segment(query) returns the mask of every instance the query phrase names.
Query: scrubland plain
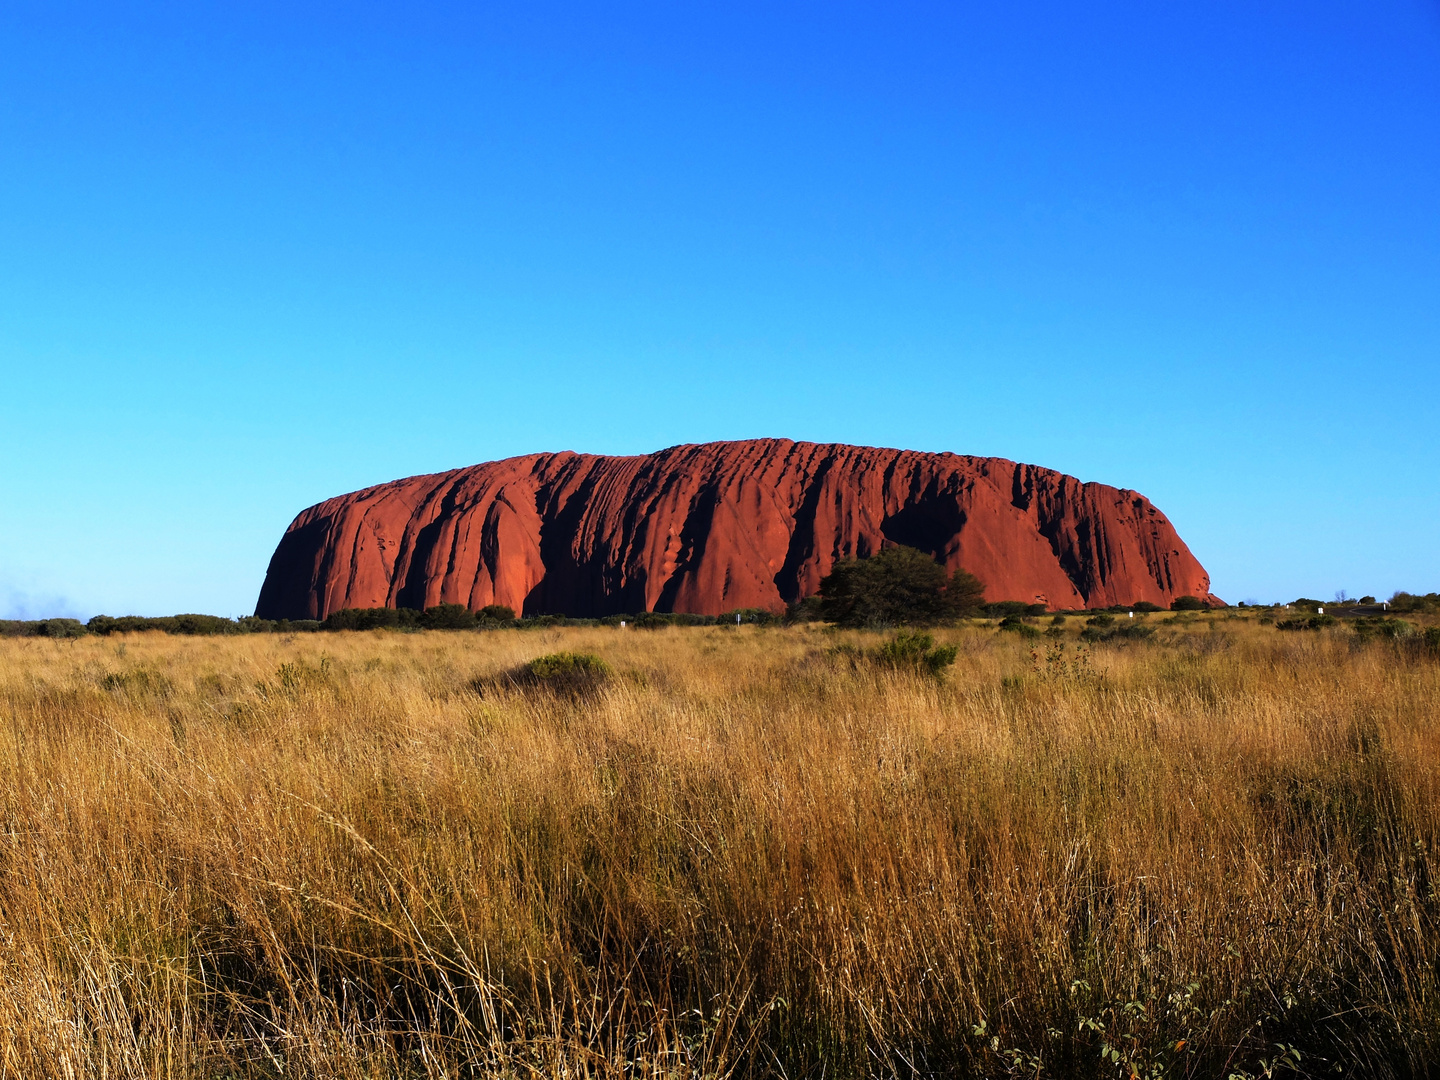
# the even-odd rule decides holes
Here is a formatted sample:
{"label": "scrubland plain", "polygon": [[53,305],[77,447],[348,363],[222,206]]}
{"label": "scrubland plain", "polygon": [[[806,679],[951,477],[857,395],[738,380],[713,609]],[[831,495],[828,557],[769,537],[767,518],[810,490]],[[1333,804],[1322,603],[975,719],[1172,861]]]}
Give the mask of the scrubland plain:
{"label": "scrubland plain", "polygon": [[[882,636],[795,628],[370,633],[0,640],[0,760],[5,805],[0,862],[0,1077],[959,1076],[1098,1077],[1429,1076],[1440,1058],[1440,658],[1412,639],[1361,641],[1343,627],[1294,634],[1214,614],[1183,621],[1152,615],[1150,639],[1081,647],[1075,630],[1028,640],[981,623],[936,633],[959,653],[944,676],[883,667],[865,657]],[[507,678],[523,661],[564,650],[598,654],[615,674],[594,686],[523,685]]]}

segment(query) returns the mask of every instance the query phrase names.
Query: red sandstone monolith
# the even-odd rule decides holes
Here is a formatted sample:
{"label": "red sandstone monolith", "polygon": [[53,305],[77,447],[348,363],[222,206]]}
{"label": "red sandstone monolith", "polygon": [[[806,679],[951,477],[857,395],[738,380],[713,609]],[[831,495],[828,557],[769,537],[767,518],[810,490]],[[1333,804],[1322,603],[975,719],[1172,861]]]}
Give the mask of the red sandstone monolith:
{"label": "red sandstone monolith", "polygon": [[1136,492],[1078,480],[1048,469],[998,459],[782,440],[752,440],[679,446],[646,456],[608,457],[567,452],[530,455],[391,482],[327,500],[302,512],[286,531],[270,563],[256,610],[264,618],[316,619],[342,608],[508,605],[518,612],[590,616],[655,610],[713,614],[740,608],[780,609],[813,593],[836,561],[900,543],[929,552],[949,569],[961,566],[983,579],[987,600],[1039,601],[1056,611],[1146,601],[1166,606],[1178,595],[1195,595],[1215,606],[1208,575],[1161,512]]}

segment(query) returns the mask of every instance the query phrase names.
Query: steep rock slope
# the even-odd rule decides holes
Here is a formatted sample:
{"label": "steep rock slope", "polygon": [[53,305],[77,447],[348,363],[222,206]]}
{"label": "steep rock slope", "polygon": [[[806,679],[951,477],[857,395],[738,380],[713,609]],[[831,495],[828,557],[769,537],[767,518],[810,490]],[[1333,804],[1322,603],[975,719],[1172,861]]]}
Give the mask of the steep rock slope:
{"label": "steep rock slope", "polygon": [[1053,610],[1145,601],[1166,605],[1179,594],[1211,598],[1207,574],[1160,512],[1136,492],[1080,481],[1052,470],[997,459],[774,439],[679,446],[642,457],[607,457],[566,452],[530,455],[388,483],[321,502],[296,517],[272,557],[256,610],[264,618],[319,618],[346,607],[506,604],[518,611],[589,616],[647,610],[717,613],[746,606],[773,609],[814,593],[837,559],[871,554],[891,542],[929,551],[949,568],[963,566],[986,582],[988,600],[1045,601]]}

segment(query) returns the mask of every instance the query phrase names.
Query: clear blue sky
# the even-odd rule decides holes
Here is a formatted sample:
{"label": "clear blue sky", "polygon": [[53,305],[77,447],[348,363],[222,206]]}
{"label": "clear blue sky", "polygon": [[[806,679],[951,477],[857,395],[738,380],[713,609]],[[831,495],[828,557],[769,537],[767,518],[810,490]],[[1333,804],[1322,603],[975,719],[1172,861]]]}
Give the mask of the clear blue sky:
{"label": "clear blue sky", "polygon": [[322,498],[384,480],[538,450],[640,453],[683,442],[768,435],[1005,456],[1144,492],[1168,513],[1229,601],[1440,589],[1440,12],[1436,0],[1353,3],[843,4],[78,4],[16,0],[0,11],[0,615],[251,611],[273,545],[296,511]]}

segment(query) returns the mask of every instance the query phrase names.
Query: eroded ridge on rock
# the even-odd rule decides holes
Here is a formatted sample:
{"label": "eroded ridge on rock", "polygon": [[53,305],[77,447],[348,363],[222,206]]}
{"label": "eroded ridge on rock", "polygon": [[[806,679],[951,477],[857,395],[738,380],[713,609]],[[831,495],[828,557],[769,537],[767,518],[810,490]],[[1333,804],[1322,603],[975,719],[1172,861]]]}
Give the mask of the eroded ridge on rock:
{"label": "eroded ridge on rock", "polygon": [[1162,513],[1134,491],[1081,481],[1055,471],[1000,459],[782,440],[752,440],[679,446],[645,456],[609,457],[566,452],[530,455],[387,483],[325,501],[302,512],[286,531],[270,563],[256,612],[266,618],[321,618],[341,608],[506,604],[518,612],[590,616],[651,610],[713,614],[745,607],[776,609],[811,594],[838,559],[868,555],[888,544],[906,544],[931,553],[949,569],[963,566],[986,582],[988,600],[1042,601],[1055,610],[1147,601],[1167,606],[1178,595],[1196,595],[1214,604],[1207,574]]}

